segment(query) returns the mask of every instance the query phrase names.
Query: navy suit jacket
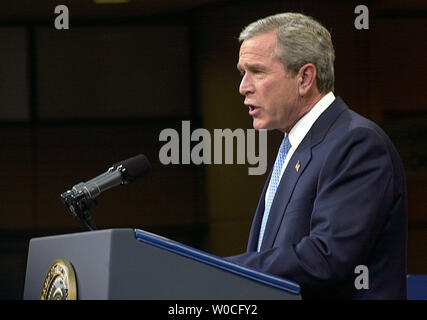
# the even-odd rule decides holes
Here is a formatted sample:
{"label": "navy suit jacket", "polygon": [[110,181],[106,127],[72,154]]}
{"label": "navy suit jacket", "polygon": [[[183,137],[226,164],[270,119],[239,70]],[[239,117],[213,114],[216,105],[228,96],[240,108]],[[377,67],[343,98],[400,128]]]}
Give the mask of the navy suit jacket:
{"label": "navy suit jacket", "polygon": [[[285,170],[272,204],[260,252],[256,252],[260,226],[264,210],[265,194],[271,174],[268,178],[261,195],[251,229],[246,253],[227,258],[232,260],[294,281],[300,285],[302,299],[406,299],[407,197],[404,170],[397,152],[386,134],[374,123],[349,109],[341,98],[337,97],[333,103],[321,114],[293,154]],[[354,271],[358,265],[365,265],[369,270],[368,289],[356,289],[355,281],[359,274]],[[297,162],[301,166],[296,170]]]}

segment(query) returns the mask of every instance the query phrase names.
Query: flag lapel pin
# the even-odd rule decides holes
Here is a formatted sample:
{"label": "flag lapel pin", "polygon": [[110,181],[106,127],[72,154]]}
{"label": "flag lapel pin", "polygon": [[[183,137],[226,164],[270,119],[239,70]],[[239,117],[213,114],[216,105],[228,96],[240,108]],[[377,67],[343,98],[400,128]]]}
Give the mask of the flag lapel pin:
{"label": "flag lapel pin", "polygon": [[295,167],[296,171],[298,172],[301,165],[299,159]]}

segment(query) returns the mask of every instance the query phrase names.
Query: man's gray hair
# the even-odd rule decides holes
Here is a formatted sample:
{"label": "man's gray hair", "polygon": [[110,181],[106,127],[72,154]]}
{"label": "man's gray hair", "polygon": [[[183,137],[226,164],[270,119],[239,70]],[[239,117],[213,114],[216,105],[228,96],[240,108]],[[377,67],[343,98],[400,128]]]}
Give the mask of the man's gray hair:
{"label": "man's gray hair", "polygon": [[284,65],[286,69],[296,75],[302,66],[308,63],[312,63],[316,67],[317,73],[316,79],[319,92],[326,93],[334,90],[334,66],[335,54],[330,34],[326,28],[313,18],[299,13],[292,13],[288,12],[270,16],[254,22],[244,28],[239,37],[240,42],[260,34],[276,30],[278,31],[277,40],[276,55]]}

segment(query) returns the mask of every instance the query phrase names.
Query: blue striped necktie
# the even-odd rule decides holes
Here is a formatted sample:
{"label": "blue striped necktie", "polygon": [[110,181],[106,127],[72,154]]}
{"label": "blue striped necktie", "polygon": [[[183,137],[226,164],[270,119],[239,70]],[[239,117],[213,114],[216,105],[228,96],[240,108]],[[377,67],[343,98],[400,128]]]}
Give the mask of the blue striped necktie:
{"label": "blue striped necktie", "polygon": [[280,174],[288,152],[291,147],[289,140],[288,135],[282,141],[274,165],[273,170],[270,181],[270,186],[267,199],[264,213],[262,221],[259,235],[257,251],[259,252],[261,247],[262,242],[270,210],[277,188],[280,182]]}

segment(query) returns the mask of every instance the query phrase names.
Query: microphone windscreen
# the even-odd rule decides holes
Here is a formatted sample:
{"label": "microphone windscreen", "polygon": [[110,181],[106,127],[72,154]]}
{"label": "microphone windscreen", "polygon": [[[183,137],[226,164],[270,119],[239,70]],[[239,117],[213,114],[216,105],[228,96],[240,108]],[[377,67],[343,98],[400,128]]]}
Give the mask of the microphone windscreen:
{"label": "microphone windscreen", "polygon": [[134,180],[137,178],[146,174],[151,170],[151,166],[146,156],[141,154],[138,155],[123,161],[120,163],[114,165],[114,167],[121,165],[126,169],[124,179],[129,182]]}

